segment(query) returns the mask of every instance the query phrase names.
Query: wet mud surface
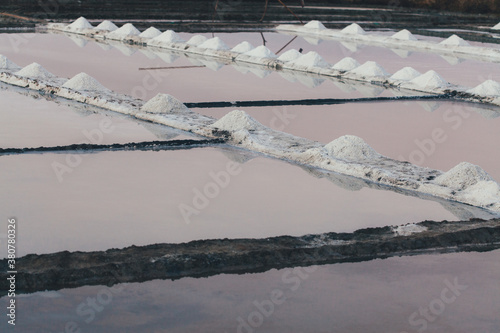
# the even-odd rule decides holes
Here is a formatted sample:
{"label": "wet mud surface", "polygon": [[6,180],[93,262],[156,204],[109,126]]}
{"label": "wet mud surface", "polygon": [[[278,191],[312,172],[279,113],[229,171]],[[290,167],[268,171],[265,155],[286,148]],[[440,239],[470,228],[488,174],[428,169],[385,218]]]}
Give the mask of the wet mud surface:
{"label": "wet mud surface", "polygon": [[[352,233],[330,233],[297,237],[284,236],[261,239],[224,239],[204,240],[178,244],[160,244],[92,252],[63,252],[41,255],[31,254],[17,259],[18,272],[16,278],[17,291],[21,293],[68,288],[74,288],[87,285],[102,285],[129,282],[139,282],[157,279],[177,279],[185,277],[205,277],[224,273],[229,274],[239,274],[259,272],[288,267],[367,261],[380,258],[438,253],[473,251],[490,251],[500,248],[500,219],[493,219],[488,221],[478,220],[455,222],[442,222],[426,221],[416,224],[423,231],[415,233],[397,233],[393,227],[360,229]],[[7,259],[0,261],[0,288],[8,291]]]}

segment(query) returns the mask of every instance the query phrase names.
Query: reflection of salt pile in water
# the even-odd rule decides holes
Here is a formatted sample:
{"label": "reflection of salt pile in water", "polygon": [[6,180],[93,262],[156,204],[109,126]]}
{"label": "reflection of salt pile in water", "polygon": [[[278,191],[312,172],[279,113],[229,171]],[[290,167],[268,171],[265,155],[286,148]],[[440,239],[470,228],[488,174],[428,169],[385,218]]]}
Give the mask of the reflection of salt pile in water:
{"label": "reflection of salt pile in water", "polygon": [[397,39],[399,40],[416,41],[417,39],[411,32],[406,29],[404,29],[400,31],[391,36],[391,38]]}
{"label": "reflection of salt pile in water", "polygon": [[492,80],[487,80],[473,89],[467,90],[467,92],[473,94],[481,96],[492,97],[500,97],[500,83],[497,82]]}
{"label": "reflection of salt pile in water", "polygon": [[94,78],[85,73],[79,73],[65,83],[62,87],[71,89],[77,91],[88,91],[108,93],[111,91],[105,87]]}
{"label": "reflection of salt pile in water", "polygon": [[209,39],[204,42],[197,47],[202,48],[213,50],[229,50],[229,48],[219,37],[216,37]]}
{"label": "reflection of salt pile in water", "polygon": [[88,43],[88,39],[77,37],[81,35],[68,34],[64,34],[71,40],[79,47],[81,48],[85,47]]}
{"label": "reflection of salt pile in water", "polygon": [[153,113],[169,113],[180,112],[182,113],[190,110],[181,102],[171,95],[159,93],[153,98],[143,105],[141,109],[142,112]]}
{"label": "reflection of salt pile in water", "polygon": [[132,36],[136,36],[140,35],[140,31],[134,26],[130,23],[127,23],[121,27],[120,28],[109,33],[106,36],[107,39],[118,40],[124,39],[124,38]]}
{"label": "reflection of salt pile in water", "polygon": [[46,79],[44,80],[56,78],[57,77],[53,74],[49,72],[39,64],[37,63],[32,63],[14,74],[29,78],[44,79]]}
{"label": "reflection of salt pile in water", "polygon": [[382,156],[379,154],[362,139],[356,136],[350,135],[345,135],[334,140],[325,146],[325,148],[331,156],[337,158],[349,161],[359,161],[369,159],[374,159]]}
{"label": "reflection of salt pile in water", "polygon": [[0,69],[15,70],[19,70],[21,67],[11,61],[6,57],[4,55],[0,55]]}
{"label": "reflection of salt pile in water", "polygon": [[332,68],[336,70],[343,71],[350,71],[360,66],[360,63],[354,59],[350,57],[345,57],[335,64]]}
{"label": "reflection of salt pile in water", "polygon": [[139,35],[139,37],[144,38],[154,38],[162,34],[161,31],[154,27],[150,27]]}
{"label": "reflection of salt pile in water", "polygon": [[117,30],[118,28],[114,23],[108,20],[105,20],[96,27],[93,29],[103,31],[109,31],[111,32]]}
{"label": "reflection of salt pile in water", "polygon": [[439,43],[440,45],[453,46],[470,46],[470,44],[466,41],[458,36],[454,34],[447,39]]}

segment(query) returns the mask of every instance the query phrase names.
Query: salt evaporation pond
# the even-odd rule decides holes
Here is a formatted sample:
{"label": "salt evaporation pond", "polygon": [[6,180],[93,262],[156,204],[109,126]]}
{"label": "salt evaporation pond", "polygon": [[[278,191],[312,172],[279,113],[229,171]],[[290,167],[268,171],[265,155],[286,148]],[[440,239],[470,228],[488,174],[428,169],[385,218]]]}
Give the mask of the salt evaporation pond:
{"label": "salt evaporation pond", "polygon": [[[206,278],[185,278],[174,281],[157,280],[141,283],[118,284],[112,287],[95,286],[36,293],[17,297],[23,309],[19,313],[18,321],[23,323],[24,332],[62,332],[69,321],[84,332],[134,332],[138,331],[157,332],[294,332],[416,332],[426,326],[426,332],[454,333],[459,332],[498,332],[500,328],[498,317],[500,290],[498,282],[500,271],[500,250],[491,252],[397,257],[358,263],[347,263],[305,268],[274,269],[264,273],[239,275],[219,275]],[[102,299],[104,305],[91,321],[89,299]],[[0,328],[6,329],[7,321],[0,321]],[[272,310],[269,303],[273,299],[277,301]],[[5,307],[7,299],[0,300],[0,306]]]}

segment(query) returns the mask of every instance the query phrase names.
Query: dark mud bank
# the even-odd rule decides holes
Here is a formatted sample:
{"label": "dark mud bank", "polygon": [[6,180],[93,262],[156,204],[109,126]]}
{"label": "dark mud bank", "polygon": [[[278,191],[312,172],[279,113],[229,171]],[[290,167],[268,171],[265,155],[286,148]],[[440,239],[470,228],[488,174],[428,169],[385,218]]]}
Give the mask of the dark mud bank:
{"label": "dark mud bank", "polygon": [[[416,224],[427,230],[404,236],[400,235],[391,227],[362,229],[351,233],[331,233],[298,237],[283,236],[263,239],[229,239],[196,241],[179,244],[159,244],[95,252],[64,252],[42,255],[28,255],[17,260],[18,272],[16,278],[17,291],[21,293],[77,287],[88,285],[110,285],[126,282],[139,282],[157,279],[178,279],[184,277],[203,277],[220,274],[238,274],[258,272],[288,267],[363,261],[398,256],[469,251],[489,251],[500,248],[500,219],[493,219],[488,221],[478,220],[455,222],[439,222],[427,221]],[[7,281],[7,260],[0,260],[0,287],[2,291],[8,290]]]}

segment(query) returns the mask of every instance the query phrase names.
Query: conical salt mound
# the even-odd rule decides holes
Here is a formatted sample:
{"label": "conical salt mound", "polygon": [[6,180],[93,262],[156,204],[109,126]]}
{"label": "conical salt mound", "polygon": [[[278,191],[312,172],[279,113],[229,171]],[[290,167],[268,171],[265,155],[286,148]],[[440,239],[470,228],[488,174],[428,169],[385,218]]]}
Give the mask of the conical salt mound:
{"label": "conical salt mound", "polygon": [[142,106],[141,111],[151,113],[167,113],[188,111],[190,110],[181,102],[171,95],[159,93]]}
{"label": "conical salt mound", "polygon": [[391,36],[391,38],[397,39],[399,40],[416,41],[417,39],[411,32],[406,29],[404,29],[400,31]]}
{"label": "conical salt mound", "polygon": [[120,38],[130,36],[136,36],[140,35],[140,31],[133,25],[131,23],[127,23],[118,29],[106,35],[107,38],[111,39],[116,38]]}
{"label": "conical salt mound", "polygon": [[368,77],[385,77],[389,75],[389,73],[383,68],[380,65],[373,61],[367,61],[362,65],[348,72],[350,73]]}
{"label": "conical salt mound", "polygon": [[84,91],[105,92],[109,92],[110,90],[106,88],[94,78],[85,73],[81,73],[76,75],[65,83],[62,87],[71,89],[77,91]]}
{"label": "conical salt mound", "polygon": [[93,27],[87,20],[86,18],[82,17],[79,18],[69,25],[66,27],[71,30],[82,29],[92,29]]}
{"label": "conical salt mound", "polygon": [[6,57],[4,55],[0,55],[0,69],[15,70],[19,70],[21,67],[11,61]]}
{"label": "conical salt mound", "polygon": [[405,81],[409,81],[421,75],[421,73],[411,67],[405,67],[395,73],[390,77],[392,80]]}
{"label": "conical salt mound", "polygon": [[455,46],[470,46],[470,44],[468,42],[456,35],[452,35],[452,36],[445,40],[439,43],[440,45]]}
{"label": "conical salt mound", "polygon": [[49,72],[39,64],[37,63],[33,63],[23,68],[19,71],[15,73],[17,75],[29,78],[48,79],[55,78],[56,76]]}
{"label": "conical salt mound", "polygon": [[488,80],[474,88],[467,91],[469,93],[470,93],[481,96],[495,97],[500,97],[500,83],[497,82],[492,80]]}
{"label": "conical salt mound", "polygon": [[321,23],[322,22],[315,20],[313,20],[304,25],[304,28],[311,29],[319,30],[323,30],[327,28]]}
{"label": "conical salt mound", "polygon": [[246,130],[253,130],[257,129],[260,125],[256,120],[243,111],[239,110],[235,110],[230,112],[210,126],[224,130],[231,131],[236,131],[245,129]]}
{"label": "conical salt mound", "polygon": [[229,50],[229,48],[219,37],[215,37],[210,39],[209,39],[198,46],[198,47],[207,49],[218,50]]}
{"label": "conical salt mound", "polygon": [[292,61],[302,56],[302,54],[298,51],[296,49],[292,49],[285,52],[281,55],[278,58],[278,60],[285,62]]}
{"label": "conical salt mound", "polygon": [[139,37],[146,38],[154,38],[162,34],[161,31],[154,27],[150,27],[139,35]]}
{"label": "conical salt mound", "polygon": [[185,43],[189,45],[197,46],[201,44],[207,40],[207,37],[206,37],[202,35],[196,35],[192,37]]}
{"label": "conical salt mound", "polygon": [[264,45],[260,45],[252,50],[245,53],[245,55],[246,55],[259,58],[276,58],[277,56],[270,50],[265,46]]}
{"label": "conical salt mound", "polygon": [[500,23],[497,24],[493,27],[490,29],[496,30],[500,30]]}
{"label": "conical salt mound", "polygon": [[476,165],[466,162],[462,162],[447,172],[437,177],[434,181],[438,184],[450,187],[450,188],[462,190],[468,187],[472,186],[481,181],[493,181],[492,177],[480,167]]}
{"label": "conical salt mound", "polygon": [[359,24],[353,23],[352,24],[344,28],[341,32],[347,34],[363,34],[367,33],[358,25]]}
{"label": "conical salt mound", "polygon": [[232,52],[243,53],[249,52],[250,51],[254,49],[254,46],[250,43],[246,41],[243,41],[231,49]]}
{"label": "conical salt mound", "polygon": [[117,30],[118,28],[114,23],[108,20],[105,20],[96,27],[95,30],[100,30],[109,31],[111,32]]}
{"label": "conical salt mound", "polygon": [[410,82],[421,88],[429,89],[444,88],[450,85],[449,84],[449,83],[440,76],[439,74],[432,70],[431,70],[411,80]]}
{"label": "conical salt mound", "polygon": [[360,63],[356,60],[350,57],[345,57],[334,65],[332,68],[336,70],[343,71],[349,71],[354,69],[360,66]]}
{"label": "conical salt mound", "polygon": [[163,42],[172,43],[183,42],[184,40],[177,35],[173,30],[167,30],[160,35],[152,39],[150,42]]}
{"label": "conical salt mound", "polygon": [[340,137],[324,146],[330,156],[340,159],[351,161],[355,161],[379,158],[379,157],[383,156],[378,153],[371,147],[361,138],[356,136],[350,135],[346,135],[341,137]]}
{"label": "conical salt mound", "polygon": [[292,64],[300,66],[311,67],[315,67],[326,68],[331,66],[325,61],[323,59],[317,52],[311,51],[306,54],[290,62]]}

